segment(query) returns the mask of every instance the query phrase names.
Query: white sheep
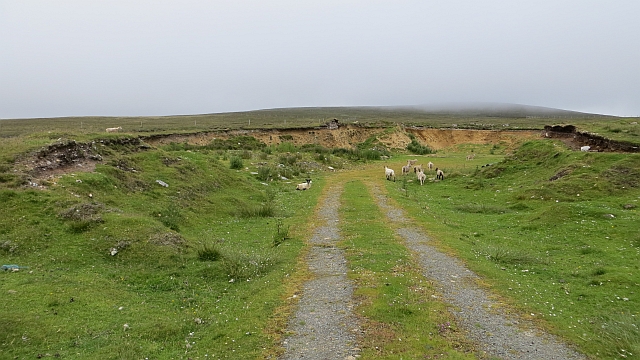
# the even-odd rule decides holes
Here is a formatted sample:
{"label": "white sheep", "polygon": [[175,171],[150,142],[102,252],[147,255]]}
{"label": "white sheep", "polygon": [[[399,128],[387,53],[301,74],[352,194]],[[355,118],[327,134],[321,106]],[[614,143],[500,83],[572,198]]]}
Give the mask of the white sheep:
{"label": "white sheep", "polygon": [[427,165],[427,166],[429,170],[433,170],[434,164],[431,162],[430,161]]}
{"label": "white sheep", "polygon": [[296,190],[306,190],[310,188],[312,183],[311,179],[306,179],[306,181],[305,183],[301,183],[297,185]]}
{"label": "white sheep", "polygon": [[385,174],[386,180],[391,180],[392,177],[394,182],[396,181],[395,173],[394,170],[385,166]]}
{"label": "white sheep", "polygon": [[582,151],[588,152],[590,150],[590,146],[583,146],[580,148],[581,150]]}
{"label": "white sheep", "polygon": [[418,165],[417,164],[414,168],[414,173],[418,174],[416,173],[420,172],[424,172],[422,164]]}
{"label": "white sheep", "polygon": [[418,160],[416,159],[411,159],[413,160],[408,160],[408,165],[411,166],[415,165],[415,162],[416,164]]}
{"label": "white sheep", "polygon": [[440,180],[444,180],[444,175],[443,171],[437,168],[435,169],[436,175],[436,179]]}
{"label": "white sheep", "polygon": [[466,160],[473,160],[475,158],[475,154],[471,154],[466,156]]}
{"label": "white sheep", "polygon": [[417,178],[420,183],[420,185],[423,185],[425,180],[426,180],[426,175],[421,168],[417,173]]}
{"label": "white sheep", "polygon": [[411,169],[411,165],[409,164],[408,164],[402,167],[402,175],[406,175],[410,173]]}
{"label": "white sheep", "polygon": [[110,132],[108,133],[114,132],[118,132],[123,130],[122,127],[116,127],[114,128],[106,128],[106,132]]}

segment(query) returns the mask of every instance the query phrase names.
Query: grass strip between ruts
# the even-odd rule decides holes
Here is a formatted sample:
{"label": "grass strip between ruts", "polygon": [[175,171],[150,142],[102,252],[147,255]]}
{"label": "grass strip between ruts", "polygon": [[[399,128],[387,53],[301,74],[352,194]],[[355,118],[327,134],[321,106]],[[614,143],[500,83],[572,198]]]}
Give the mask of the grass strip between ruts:
{"label": "grass strip between ruts", "polygon": [[365,185],[359,181],[350,181],[345,184],[340,213],[343,220],[340,231],[343,239],[340,244],[346,251],[349,269],[349,275],[355,282],[356,315],[360,318],[362,333],[359,343],[362,348],[362,357],[379,359],[406,358],[436,358],[444,355],[452,359],[465,359],[474,358],[472,345],[465,340],[455,323],[445,304],[436,300],[438,296],[431,282],[422,276],[412,255],[397,237],[374,202]]}

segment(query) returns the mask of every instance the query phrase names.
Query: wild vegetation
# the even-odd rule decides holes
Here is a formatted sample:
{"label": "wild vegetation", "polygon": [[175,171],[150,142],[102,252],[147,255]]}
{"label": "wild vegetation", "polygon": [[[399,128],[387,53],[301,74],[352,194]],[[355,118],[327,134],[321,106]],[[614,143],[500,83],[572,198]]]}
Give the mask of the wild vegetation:
{"label": "wild vegetation", "polygon": [[[316,144],[297,145],[285,138],[277,145],[269,146],[248,135],[215,140],[205,144],[173,143],[156,147],[146,145],[140,134],[205,131],[225,126],[269,126],[319,124],[327,118],[364,122],[362,115],[373,119],[367,126],[422,122],[406,112],[342,111],[338,116],[310,109],[147,119],[89,118],[0,121],[0,258],[3,264],[19,266],[0,273],[0,351],[9,358],[57,356],[64,358],[264,358],[277,354],[296,284],[306,276],[299,263],[313,222],[312,214],[325,182],[339,175],[347,182],[343,228],[351,269],[359,284],[358,295],[370,299],[365,311],[374,337],[365,338],[364,353],[373,358],[394,357],[372,350],[388,336],[432,329],[428,337],[407,337],[412,355],[428,344],[432,350],[444,347],[463,359],[470,354],[444,304],[420,297],[433,291],[415,269],[407,252],[378,220],[360,180],[379,181],[442,248],[464,260],[510,306],[540,322],[540,326],[568,340],[594,359],[632,358],[639,355],[638,310],[640,240],[638,206],[640,195],[640,154],[574,152],[554,140],[533,141],[512,149],[500,144],[466,144],[430,153],[387,148],[375,137],[349,148],[326,148]],[[40,158],[32,152],[50,143],[67,143],[88,144],[96,160],[81,167],[30,172],[27,165]],[[433,162],[446,173],[445,181],[434,181],[433,171],[424,187],[417,184],[412,173],[395,183],[383,181],[381,160],[391,156],[384,163],[398,169],[410,158]],[[602,123],[632,139],[635,127],[630,120],[595,117],[576,121],[595,130]],[[534,128],[545,119],[495,118],[515,126]],[[133,134],[104,134],[104,127],[141,125]],[[440,126],[465,125],[460,117],[442,117]],[[313,188],[296,193],[295,184],[313,177]],[[405,313],[384,298],[406,303]],[[468,153],[478,154],[472,161],[464,160]],[[469,121],[490,123],[476,117]]]}

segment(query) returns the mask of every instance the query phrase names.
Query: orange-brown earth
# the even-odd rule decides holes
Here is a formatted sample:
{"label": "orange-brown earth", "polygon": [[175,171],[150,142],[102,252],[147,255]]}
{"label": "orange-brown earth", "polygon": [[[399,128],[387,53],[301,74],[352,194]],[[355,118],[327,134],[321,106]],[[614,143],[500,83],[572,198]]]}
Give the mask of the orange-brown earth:
{"label": "orange-brown earth", "polygon": [[371,128],[348,125],[332,130],[321,128],[292,129],[248,130],[239,130],[181,135],[173,135],[144,139],[148,143],[154,146],[165,145],[172,142],[199,145],[206,145],[214,139],[226,139],[237,136],[251,136],[269,145],[290,142],[297,146],[308,144],[317,144],[329,148],[352,148],[373,136],[377,137],[381,143],[392,149],[405,149],[411,140],[408,134],[413,134],[422,145],[426,145],[435,150],[439,150],[464,143],[477,144],[494,144],[501,143],[507,145],[512,145],[523,140],[541,138],[540,131],[503,131],[481,130],[447,129],[393,128]]}

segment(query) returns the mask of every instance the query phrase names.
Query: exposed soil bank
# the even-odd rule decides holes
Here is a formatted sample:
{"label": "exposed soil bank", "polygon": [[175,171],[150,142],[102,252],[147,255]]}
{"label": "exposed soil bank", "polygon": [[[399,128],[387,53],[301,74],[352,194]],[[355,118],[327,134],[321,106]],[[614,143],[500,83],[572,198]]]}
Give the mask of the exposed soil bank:
{"label": "exposed soil bank", "polygon": [[546,126],[542,133],[542,137],[560,139],[572,149],[577,150],[583,146],[590,146],[590,151],[609,152],[640,152],[640,145],[628,142],[610,140],[601,136],[584,132],[577,131],[575,127],[571,125],[566,126]]}
{"label": "exposed soil bank", "polygon": [[610,140],[597,135],[577,132],[574,126],[547,126],[543,132],[528,130],[478,130],[456,129],[436,129],[398,126],[389,128],[371,127],[350,124],[334,128],[323,127],[284,129],[266,129],[213,131],[185,134],[164,134],[96,140],[89,143],[79,143],[72,140],[47,146],[18,162],[16,168],[20,172],[36,178],[69,171],[91,171],[96,162],[102,161],[101,147],[126,146],[132,150],[144,150],[154,146],[167,145],[171,143],[184,143],[203,146],[215,139],[228,139],[239,136],[251,136],[268,145],[275,145],[286,142],[299,146],[307,144],[316,144],[328,148],[344,148],[351,149],[371,138],[375,137],[379,143],[393,150],[404,150],[411,141],[410,136],[414,136],[418,142],[435,150],[439,150],[462,144],[500,144],[507,147],[512,147],[525,140],[544,138],[559,139],[575,150],[579,150],[581,146],[589,145],[593,151],[640,152],[640,145]]}

